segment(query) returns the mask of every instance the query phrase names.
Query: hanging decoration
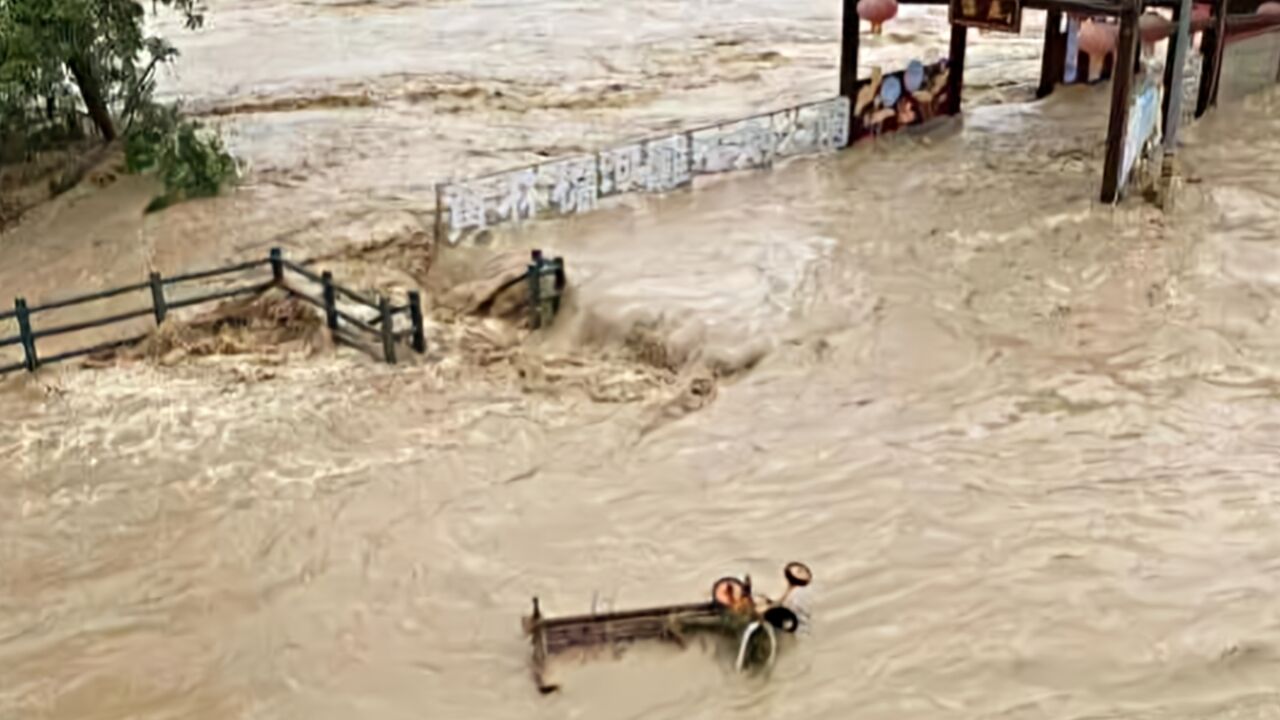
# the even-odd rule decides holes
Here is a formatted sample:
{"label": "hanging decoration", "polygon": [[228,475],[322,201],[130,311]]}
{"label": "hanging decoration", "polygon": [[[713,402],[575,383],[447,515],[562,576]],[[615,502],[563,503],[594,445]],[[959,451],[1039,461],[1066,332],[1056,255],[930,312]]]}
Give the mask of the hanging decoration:
{"label": "hanging decoration", "polygon": [[858,0],[857,11],[860,18],[869,22],[871,26],[871,30],[874,35],[881,35],[883,24],[896,17],[898,9],[898,0]]}

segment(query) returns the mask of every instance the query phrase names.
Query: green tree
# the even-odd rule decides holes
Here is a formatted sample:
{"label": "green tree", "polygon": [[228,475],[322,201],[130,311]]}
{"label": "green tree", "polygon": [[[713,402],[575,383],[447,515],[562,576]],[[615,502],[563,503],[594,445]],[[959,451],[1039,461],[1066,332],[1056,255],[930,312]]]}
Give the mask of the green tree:
{"label": "green tree", "polygon": [[[46,104],[70,83],[103,139],[109,143],[118,136],[117,121],[121,117],[127,122],[142,102],[151,98],[155,66],[176,56],[176,49],[161,38],[147,36],[143,27],[147,8],[137,0],[0,0],[0,99],[6,111],[28,111],[42,101]],[[203,24],[203,9],[197,0],[153,0],[152,7],[165,4],[181,14],[187,27],[194,30]]]}
{"label": "green tree", "polygon": [[[217,137],[191,119],[183,118],[176,107],[156,104],[153,99],[155,68],[177,56],[176,48],[161,38],[146,35],[144,28],[147,8],[141,0],[0,0],[0,140],[20,136],[24,144],[57,122],[61,111],[75,116],[81,106],[107,144],[123,134],[127,168],[133,173],[155,170],[164,183],[166,192],[151,205],[154,210],[188,198],[214,195],[236,175],[236,164]],[[179,13],[188,29],[198,29],[204,21],[201,0],[150,0],[153,12],[163,5]],[[65,125],[79,127],[78,120]]]}

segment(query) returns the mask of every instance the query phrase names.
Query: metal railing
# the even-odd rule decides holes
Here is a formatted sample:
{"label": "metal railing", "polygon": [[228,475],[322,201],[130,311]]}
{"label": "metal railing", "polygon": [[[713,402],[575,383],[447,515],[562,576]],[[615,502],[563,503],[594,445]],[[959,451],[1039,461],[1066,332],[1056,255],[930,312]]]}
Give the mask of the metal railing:
{"label": "metal railing", "polygon": [[[277,248],[273,249],[270,261],[275,275],[291,294],[323,310],[327,325],[335,341],[377,356],[377,351],[364,344],[358,335],[349,330],[355,330],[376,337],[381,345],[381,354],[388,364],[396,363],[396,343],[406,339],[418,354],[425,354],[427,346],[425,338],[421,298],[419,291],[409,291],[407,304],[393,306],[387,297],[382,295],[372,298],[338,284],[330,271],[315,272],[304,265],[282,259]],[[318,286],[321,294],[317,297],[282,283],[288,271]],[[363,319],[340,308],[337,303],[340,296],[346,301],[374,310],[378,314],[368,319]],[[394,317],[407,313],[410,319],[410,329],[398,332],[394,331]]]}
{"label": "metal railing", "polygon": [[566,277],[563,259],[559,257],[547,260],[541,250],[533,250],[525,277],[529,287],[530,325],[532,329],[540,329],[548,325],[559,311],[566,284]]}
{"label": "metal railing", "polygon": [[[40,339],[76,333],[151,316],[157,328],[164,323],[171,311],[278,288],[321,309],[334,341],[395,364],[398,343],[405,342],[420,355],[427,351],[421,293],[409,290],[406,304],[394,306],[385,294],[371,297],[337,283],[330,271],[313,270],[314,261],[293,262],[285,258],[280,248],[272,248],[267,258],[166,277],[152,271],[146,281],[92,293],[32,305],[23,297],[14,298],[14,310],[0,312],[0,322],[15,320],[18,334],[0,338],[0,349],[20,344],[24,361],[0,366],[0,375],[24,369],[31,372],[46,365],[138,343],[150,336],[153,330],[41,357],[37,346]],[[559,311],[566,285],[565,264],[561,257],[546,259],[541,250],[533,250],[526,274],[520,280],[528,283],[532,329],[547,327]],[[37,327],[36,319],[43,313],[146,291],[147,305],[114,314],[48,327]],[[171,290],[181,284],[252,271],[270,267],[270,277],[187,297],[175,297]],[[362,318],[349,309],[352,304],[375,311],[372,317]],[[318,294],[309,293],[294,284],[299,278],[318,287]],[[396,331],[394,321],[400,316],[408,316],[408,328]],[[378,344],[370,346],[362,337],[372,336]]]}
{"label": "metal railing", "polygon": [[[368,297],[335,282],[330,271],[317,273],[307,267],[310,263],[296,263],[285,259],[280,248],[273,248],[267,258],[167,277],[155,272],[144,282],[32,305],[23,297],[15,297],[13,310],[0,313],[0,321],[15,320],[18,327],[17,335],[0,338],[0,349],[19,344],[23,351],[23,362],[0,365],[0,375],[23,369],[33,372],[42,366],[137,343],[150,335],[152,331],[63,351],[42,358],[38,350],[39,340],[153,316],[157,327],[164,323],[170,311],[245,295],[254,295],[276,287],[319,307],[325,312],[327,325],[336,341],[356,347],[375,356],[379,354],[360,341],[357,331],[375,336],[380,341],[382,357],[389,363],[396,363],[396,343],[406,339],[417,353],[425,353],[426,347],[420,293],[411,290],[406,304],[393,306],[386,296]],[[37,327],[37,319],[43,313],[149,290],[149,305],[110,315],[48,327]],[[271,278],[176,299],[166,291],[185,283],[252,271],[270,266]],[[317,298],[285,282],[289,273],[319,284],[322,296]],[[375,310],[377,315],[368,320],[338,307],[339,295],[352,303]],[[396,332],[393,319],[400,315],[409,316],[409,329]]]}

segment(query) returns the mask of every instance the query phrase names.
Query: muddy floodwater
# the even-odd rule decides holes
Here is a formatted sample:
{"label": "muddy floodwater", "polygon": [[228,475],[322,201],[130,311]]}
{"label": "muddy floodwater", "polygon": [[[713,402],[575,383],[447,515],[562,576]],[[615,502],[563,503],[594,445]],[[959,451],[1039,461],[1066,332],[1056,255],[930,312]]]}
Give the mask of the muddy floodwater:
{"label": "muddy floodwater", "polygon": [[[441,253],[440,270],[538,246],[568,259],[573,293],[552,331],[515,342],[500,321],[431,327],[432,354],[393,368],[347,352],[212,354],[177,362],[123,361],[99,368],[57,367],[0,382],[0,720],[732,718],[1246,720],[1280,717],[1280,94],[1261,94],[1194,125],[1178,156],[1186,183],[1170,213],[1143,205],[1097,206],[1108,88],[1071,88],[1031,104],[1039,43],[1031,14],[1022,39],[975,36],[966,116],[923,134],[698,184],[696,191],[622,201],[595,214],[500,235],[492,248]],[[134,280],[148,261],[168,270],[257,253],[277,241],[300,255],[351,252],[346,271],[389,282],[412,282],[434,182],[669,128],[825,96],[834,91],[839,2],[484,2],[314,3],[241,0],[214,4],[208,29],[175,37],[186,53],[164,86],[224,128],[251,170],[235,195],[139,218],[147,188],[130,179],[59,202],[0,240],[0,286],[51,297],[66,280]],[[770,593],[790,559],[812,566],[811,621],[766,678],[737,676],[711,649],[646,648],[556,668],[563,691],[543,698],[534,690],[519,621],[534,594],[550,614],[701,600],[715,577],[748,571]],[[919,47],[945,53],[944,14],[906,9],[881,38],[864,41],[867,62],[898,63]]]}

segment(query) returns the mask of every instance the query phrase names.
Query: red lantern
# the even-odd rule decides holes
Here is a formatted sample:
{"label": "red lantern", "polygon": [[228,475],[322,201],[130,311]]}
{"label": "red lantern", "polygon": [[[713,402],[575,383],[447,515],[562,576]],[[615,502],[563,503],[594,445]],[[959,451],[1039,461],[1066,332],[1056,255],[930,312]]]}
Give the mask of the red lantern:
{"label": "red lantern", "polygon": [[859,17],[871,23],[871,30],[874,35],[881,35],[883,23],[895,18],[899,7],[897,0],[858,0],[857,9]]}
{"label": "red lantern", "polygon": [[1079,48],[1089,56],[1089,75],[1091,76],[1097,63],[1101,62],[1107,55],[1115,51],[1118,38],[1118,29],[1115,25],[1098,22],[1092,19],[1087,19],[1082,23],[1078,37]]}

